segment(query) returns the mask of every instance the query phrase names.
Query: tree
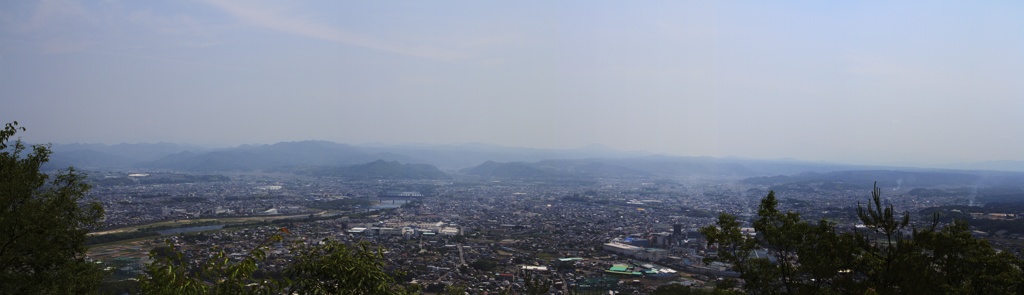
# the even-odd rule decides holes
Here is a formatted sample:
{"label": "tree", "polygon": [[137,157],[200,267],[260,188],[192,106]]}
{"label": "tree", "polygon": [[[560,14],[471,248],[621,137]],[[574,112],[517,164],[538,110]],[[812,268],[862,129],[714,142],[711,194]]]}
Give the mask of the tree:
{"label": "tree", "polygon": [[35,145],[28,147],[19,139],[9,146],[8,141],[19,131],[25,131],[24,127],[17,127],[17,121],[6,124],[0,135],[0,213],[0,288],[1,292],[16,294],[81,294],[96,293],[105,274],[96,264],[86,261],[84,243],[88,232],[98,227],[103,216],[102,206],[97,202],[85,202],[84,197],[90,188],[85,182],[85,176],[72,168],[59,172],[52,176],[41,172],[40,167],[48,161],[51,153],[48,145]]}
{"label": "tree", "polygon": [[454,284],[446,287],[444,291],[445,291],[445,294],[450,295],[465,295],[467,291],[467,287],[465,285],[459,284]]}
{"label": "tree", "polygon": [[915,240],[919,243],[922,250],[932,254],[922,261],[927,265],[943,270],[925,277],[925,285],[944,293],[967,294],[1021,294],[1021,286],[1022,273],[1019,267],[1020,259],[1006,252],[997,252],[986,241],[977,239],[972,236],[965,221],[958,220],[938,231],[928,231],[920,233]]}
{"label": "tree", "polygon": [[263,262],[266,258],[266,250],[271,243],[282,241],[281,236],[276,234],[271,236],[247,254],[244,258],[237,262],[232,262],[222,248],[215,248],[211,257],[203,262],[200,267],[192,267],[185,254],[181,250],[168,240],[166,247],[156,247],[150,251],[151,263],[146,265],[146,275],[140,278],[140,288],[144,294],[164,294],[168,295],[179,294],[272,294],[280,287],[278,282],[271,280],[263,280],[254,277],[258,264]]}
{"label": "tree", "polygon": [[356,294],[410,294],[418,291],[415,286],[403,287],[396,284],[394,276],[386,271],[385,260],[380,249],[373,249],[366,243],[347,245],[336,241],[326,240],[312,245],[299,242],[291,245],[291,253],[295,255],[294,261],[286,265],[282,273],[257,278],[261,266],[267,265],[267,251],[272,245],[283,241],[282,234],[288,234],[287,229],[283,228],[279,234],[272,235],[237,262],[231,261],[223,250],[216,250],[211,257],[204,259],[197,265],[189,264],[190,258],[179,248],[168,242],[168,247],[155,248],[150,255],[153,260],[146,268],[146,274],[140,277],[140,284],[144,294]]}
{"label": "tree", "polygon": [[[735,269],[746,283],[746,291],[755,294],[773,294],[785,292],[792,295],[796,290],[797,267],[796,263],[797,249],[803,240],[807,230],[806,224],[801,222],[798,214],[792,212],[782,213],[776,209],[777,203],[773,190],[762,200],[758,210],[759,219],[754,222],[754,227],[757,232],[756,238],[745,235],[740,231],[740,222],[732,215],[721,213],[715,226],[704,227],[700,231],[711,244],[718,244],[718,259],[732,264]],[[764,250],[775,258],[776,262],[766,257],[756,255],[755,250]]]}
{"label": "tree", "polygon": [[767,285],[768,291],[781,290],[788,294],[793,294],[797,291],[799,278],[797,260],[801,247],[809,235],[810,227],[806,222],[802,222],[798,213],[792,212],[783,213],[776,208],[778,203],[773,190],[760,203],[758,210],[759,219],[753,223],[760,246],[770,255],[775,258],[776,262],[772,263],[766,258],[759,258],[759,269],[763,269],[763,276],[770,274],[778,278],[772,278],[765,283],[777,285]]}
{"label": "tree", "polygon": [[860,259],[862,252],[858,246],[858,241],[863,240],[855,233],[837,233],[834,224],[824,220],[820,220],[817,225],[810,228],[798,250],[799,271],[805,278],[806,285],[802,288],[803,293],[816,294],[836,293],[841,294],[852,294],[861,289],[858,284],[852,271]]}
{"label": "tree", "polygon": [[[861,244],[866,254],[863,271],[881,294],[898,293],[899,287],[910,276],[917,276],[912,269],[907,269],[912,263],[915,250],[913,240],[906,237],[904,233],[909,224],[910,219],[909,212],[903,212],[903,217],[897,217],[893,205],[883,206],[881,200],[881,194],[876,182],[872,191],[872,201],[866,209],[858,204],[857,215],[863,224],[869,229],[885,238],[884,242],[880,240]],[[915,229],[914,236],[918,235]]]}
{"label": "tree", "polygon": [[654,295],[701,295],[710,293],[699,289],[694,289],[689,286],[685,286],[681,284],[676,284],[667,284],[660,286],[654,290],[649,294]]}
{"label": "tree", "polygon": [[[718,246],[717,256],[720,260],[725,262],[732,263],[736,266],[743,265],[749,257],[750,252],[753,251],[756,245],[756,241],[748,237],[743,235],[740,229],[740,222],[732,215],[722,212],[719,216],[715,226],[707,226],[698,230],[707,240],[709,244]],[[709,257],[706,262],[712,261]]]}
{"label": "tree", "polygon": [[288,294],[394,294],[413,293],[415,289],[407,289],[397,285],[393,276],[385,270],[385,260],[380,249],[371,249],[370,245],[364,242],[353,246],[349,246],[337,241],[324,240],[320,245],[304,245],[292,251],[298,253],[296,260],[284,270],[285,277],[289,278],[285,284]]}
{"label": "tree", "polygon": [[488,259],[479,259],[469,264],[472,268],[481,271],[490,272],[497,268],[497,264],[494,260]]}
{"label": "tree", "polygon": [[[837,233],[832,223],[821,219],[815,226],[801,220],[798,213],[778,211],[774,192],[770,192],[761,202],[754,225],[757,232],[756,238],[744,236],[739,231],[740,224],[733,216],[722,213],[716,225],[701,228],[709,243],[717,245],[719,259],[734,264],[733,268],[741,274],[746,292],[753,294],[1023,294],[1024,282],[1023,261],[1010,253],[996,251],[986,242],[973,237],[966,222],[958,221],[939,229],[937,216],[930,225],[920,230],[911,225],[908,212],[898,215],[892,205],[883,206],[879,189],[875,186],[872,192],[872,201],[866,209],[858,206],[858,217],[870,231],[865,234],[858,231]],[[756,249],[766,251],[774,260],[751,256]]]}

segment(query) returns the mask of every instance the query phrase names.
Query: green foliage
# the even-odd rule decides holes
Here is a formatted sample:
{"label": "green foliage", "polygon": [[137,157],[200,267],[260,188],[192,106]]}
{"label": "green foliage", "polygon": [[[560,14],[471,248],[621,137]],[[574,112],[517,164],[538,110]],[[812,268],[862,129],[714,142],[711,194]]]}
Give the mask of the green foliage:
{"label": "green foliage", "polygon": [[95,264],[84,260],[86,234],[99,226],[103,215],[103,209],[98,202],[85,202],[83,198],[90,188],[85,182],[85,176],[72,168],[51,176],[41,172],[40,167],[49,160],[50,150],[46,145],[26,146],[19,140],[8,146],[9,139],[24,128],[17,128],[17,122],[6,124],[0,135],[0,213],[0,292],[16,294],[82,294],[95,293],[105,273]]}
{"label": "green foliage", "polygon": [[[295,256],[294,260],[286,266],[281,274],[267,276],[261,266],[266,266],[267,252],[271,245],[282,242],[283,236],[278,234],[270,237],[238,261],[234,261],[221,249],[216,249],[211,257],[196,265],[190,264],[191,259],[169,241],[167,246],[154,249],[150,254],[152,261],[146,268],[146,275],[140,277],[140,285],[144,294],[360,294],[403,294],[416,292],[416,288],[404,288],[396,284],[394,276],[386,271],[385,261],[380,249],[371,249],[370,244],[362,243],[351,246],[335,241],[325,240],[317,244],[293,243],[290,250]],[[287,229],[282,229],[282,233],[287,233]]]}
{"label": "green foliage", "polygon": [[943,270],[928,277],[928,283],[937,290],[965,294],[1020,294],[1022,286],[1019,280],[1021,278],[1020,259],[1008,253],[997,253],[986,241],[977,239],[971,235],[966,222],[957,221],[939,231],[928,231],[919,233],[917,239],[922,250],[932,254],[922,261],[924,265],[931,265]]}
{"label": "green foliage", "polygon": [[[837,233],[833,224],[823,220],[814,225],[800,220],[798,213],[778,211],[774,192],[770,192],[761,202],[754,225],[757,234],[755,238],[742,235],[739,230],[740,223],[732,215],[722,214],[715,226],[710,226],[700,229],[709,242],[718,246],[718,259],[733,264],[745,283],[744,289],[751,294],[1020,294],[1024,289],[1021,259],[1011,254],[998,252],[987,243],[972,236],[965,222],[957,221],[938,230],[938,218],[933,219],[932,226],[920,230],[910,226],[909,212],[898,215],[892,205],[883,206],[880,191],[876,186],[872,191],[872,202],[865,208],[858,206],[857,215],[870,232]],[[772,259],[752,256],[755,250],[768,252]]]}
{"label": "green foliage", "polygon": [[[707,240],[709,244],[714,244],[718,246],[718,256],[720,260],[736,264],[743,264],[748,258],[751,251],[753,251],[756,245],[756,241],[742,234],[740,230],[740,223],[735,216],[725,213],[720,213],[715,226],[702,227],[699,231]],[[712,262],[709,258],[704,262]]]}
{"label": "green foliage", "polygon": [[[783,213],[777,210],[777,200],[772,190],[762,201],[758,210],[758,214],[761,218],[754,222],[754,229],[758,232],[759,244],[777,259],[777,263],[768,263],[767,258],[759,258],[758,266],[767,270],[759,273],[770,274],[779,278],[761,278],[767,280],[770,289],[784,289],[788,293],[792,293],[796,287],[797,273],[796,259],[799,254],[800,246],[804,244],[804,240],[808,238],[810,225],[801,221],[798,213],[792,212]],[[781,286],[773,286],[769,283],[781,283]]]}
{"label": "green foliage", "polygon": [[650,293],[652,295],[702,295],[707,293],[702,290],[694,289],[689,286],[684,286],[680,284],[668,284],[660,286]]}
{"label": "green foliage", "polygon": [[142,294],[140,289],[138,281],[132,280],[103,281],[99,287],[98,294]]}
{"label": "green foliage", "polygon": [[[902,217],[897,217],[893,205],[882,207],[880,190],[876,185],[872,191],[872,201],[866,209],[858,205],[857,214],[862,223],[876,234],[881,235],[885,240],[876,239],[862,245],[866,253],[863,263],[871,267],[862,269],[874,286],[876,290],[882,294],[897,292],[899,285],[909,280],[916,279],[911,277],[915,272],[912,262],[915,258],[916,244],[905,236],[904,232],[909,225],[910,217],[909,212],[903,212]],[[918,233],[914,230],[914,237]]]}
{"label": "green foliage", "polygon": [[242,260],[233,263],[224,249],[214,249],[214,254],[198,267],[192,266],[184,254],[174,245],[169,240],[166,247],[159,247],[152,250],[149,256],[153,261],[146,266],[146,275],[140,278],[140,286],[144,294],[274,294],[278,287],[277,281],[259,279],[254,277],[258,264],[263,262],[266,258],[266,250],[271,243],[280,242],[282,238],[280,235],[273,235],[247,254]]}
{"label": "green foliage", "polygon": [[396,285],[394,277],[385,271],[385,261],[380,249],[371,249],[370,245],[364,242],[350,247],[337,241],[324,240],[320,245],[302,245],[294,250],[297,254],[296,260],[286,268],[285,272],[287,293],[304,294],[393,294],[407,292]]}
{"label": "green foliage", "polygon": [[493,271],[497,268],[497,264],[494,260],[488,259],[480,259],[470,263],[468,265],[477,270],[489,272]]}
{"label": "green foliage", "polygon": [[466,294],[467,287],[464,285],[451,285],[446,288],[445,289],[445,294],[450,295],[462,295]]}

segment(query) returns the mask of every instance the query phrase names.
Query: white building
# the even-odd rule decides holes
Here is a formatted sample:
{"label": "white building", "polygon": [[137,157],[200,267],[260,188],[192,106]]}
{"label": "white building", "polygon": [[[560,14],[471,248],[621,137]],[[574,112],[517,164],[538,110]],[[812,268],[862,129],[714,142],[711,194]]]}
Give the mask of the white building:
{"label": "white building", "polygon": [[617,242],[611,242],[604,244],[604,249],[611,252],[620,254],[625,255],[633,255],[642,250],[643,248],[631,245],[621,243]]}

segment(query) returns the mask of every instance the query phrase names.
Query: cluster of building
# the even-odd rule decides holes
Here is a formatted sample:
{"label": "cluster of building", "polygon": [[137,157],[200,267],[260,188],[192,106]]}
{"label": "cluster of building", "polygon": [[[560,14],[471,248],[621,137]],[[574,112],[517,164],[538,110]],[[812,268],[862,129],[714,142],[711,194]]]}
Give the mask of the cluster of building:
{"label": "cluster of building", "polygon": [[[407,274],[402,280],[435,290],[464,285],[473,295],[526,289],[528,283],[541,282],[554,294],[583,290],[610,290],[646,292],[661,284],[676,283],[699,286],[718,277],[736,275],[723,263],[705,263],[703,258],[714,254],[697,229],[714,223],[718,212],[729,212],[749,221],[767,188],[733,183],[686,183],[638,179],[556,183],[470,178],[440,181],[352,181],[335,178],[308,178],[292,175],[232,175],[230,181],[219,182],[97,187],[92,195],[107,208],[107,226],[118,227],[174,219],[300,214],[320,218],[254,227],[230,227],[210,232],[180,234],[134,242],[137,249],[152,249],[168,239],[187,253],[187,257],[197,264],[221,251],[238,260],[286,226],[288,240],[315,243],[327,239],[349,243],[368,242],[383,248],[390,269]],[[869,193],[836,192],[831,199],[801,203],[799,210],[810,218],[827,217],[842,223],[855,224],[847,212],[836,216],[832,211],[851,210]],[[266,266],[272,272],[286,265],[292,255],[286,243],[273,243]],[[338,209],[323,209],[320,205],[339,200],[370,200],[371,205],[356,205]],[[409,187],[430,187],[430,193],[410,192]],[[785,200],[802,196],[782,196],[784,210],[788,209]],[[109,259],[127,259],[110,254]],[[146,259],[136,252],[133,258]]]}

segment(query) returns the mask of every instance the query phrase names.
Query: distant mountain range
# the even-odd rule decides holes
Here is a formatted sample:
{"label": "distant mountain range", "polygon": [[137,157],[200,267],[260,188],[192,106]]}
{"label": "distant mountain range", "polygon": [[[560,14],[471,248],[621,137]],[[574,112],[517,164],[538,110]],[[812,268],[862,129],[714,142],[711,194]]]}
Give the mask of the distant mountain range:
{"label": "distant mountain range", "polygon": [[[658,177],[678,178],[725,177],[737,179],[760,177],[749,181],[761,183],[810,181],[844,171],[875,171],[869,176],[847,173],[846,177],[879,179],[878,171],[939,171],[926,169],[805,162],[794,160],[759,160],[727,158],[662,156],[636,152],[623,152],[600,146],[561,150],[506,147],[477,144],[453,145],[368,145],[356,146],[324,141],[302,141],[260,145],[249,145],[220,149],[207,149],[168,143],[103,145],[99,144],[68,144],[51,146],[54,152],[47,168],[74,166],[81,169],[131,171],[135,170],[201,173],[261,171],[286,172],[326,176],[441,179],[448,176],[445,172],[487,177],[506,177],[530,179],[547,178]],[[1024,171],[1024,162],[1005,161],[958,165],[964,167],[997,168],[1001,170]],[[913,181],[912,175],[896,175],[884,173],[886,179]],[[920,177],[942,180],[941,174]],[[956,178],[961,182],[972,178]]]}
{"label": "distant mountain range", "polygon": [[157,160],[168,155],[188,151],[197,151],[203,149],[198,147],[181,145],[170,143],[157,143],[153,144],[118,144],[114,145],[94,144],[55,144],[51,146],[53,153],[47,168],[61,168],[71,166],[89,169],[123,169],[132,167],[139,163]]}
{"label": "distant mountain range", "polygon": [[186,151],[168,155],[154,161],[146,161],[132,165],[138,168],[201,172],[230,171],[280,170],[286,168],[314,166],[346,166],[366,163],[378,160],[409,162],[415,162],[415,159],[400,155],[383,152],[367,151],[348,145],[322,141],[305,141],[301,142],[284,142],[271,145],[243,146],[233,148],[208,151]]}
{"label": "distant mountain range", "polygon": [[823,172],[850,169],[865,169],[860,166],[805,163],[793,161],[766,161],[706,158],[653,156],[626,158],[600,158],[553,160],[545,160],[534,162],[516,162],[500,163],[489,161],[477,166],[461,170],[464,174],[493,177],[534,178],[558,178],[581,177],[597,178],[618,177],[649,177],[653,176],[698,178],[703,177],[730,177],[737,178],[766,175],[785,175],[809,171]]}
{"label": "distant mountain range", "polygon": [[378,160],[417,164],[429,164],[444,170],[455,171],[489,161],[509,162],[520,161],[536,161],[548,159],[576,159],[596,157],[613,158],[646,155],[642,153],[617,151],[601,146],[590,146],[580,149],[564,150],[506,147],[478,144],[452,145],[374,145],[356,146],[323,141],[301,141],[297,142],[284,142],[267,145],[244,145],[232,148],[210,149],[166,143],[150,144],[123,144],[113,145],[91,144],[60,144],[51,146],[54,152],[49,168],[73,166],[80,168],[101,170],[156,169],[201,172],[224,171],[247,171],[309,166],[344,166],[367,163]]}
{"label": "distant mountain range", "polygon": [[607,163],[594,159],[589,160],[545,160],[531,163],[521,162],[500,163],[489,161],[477,166],[461,170],[462,173],[479,176],[506,178],[545,179],[576,178],[584,177],[589,178],[600,178],[613,177],[622,178],[644,176],[653,176],[653,174],[617,165]]}
{"label": "distant mountain range", "polygon": [[295,173],[319,176],[325,176],[342,177],[352,179],[447,179],[449,176],[434,166],[427,164],[402,164],[396,161],[391,161],[378,160],[368,163],[349,166],[329,167],[318,167],[300,171]]}
{"label": "distant mountain range", "polygon": [[745,179],[743,183],[766,185],[772,186],[774,190],[821,187],[828,187],[832,189],[840,189],[844,188],[860,190],[870,190],[874,184],[888,188],[912,187],[955,186],[972,186],[981,184],[983,180],[990,185],[993,179],[981,174],[955,171],[924,170],[914,169],[912,170],[856,170],[836,171],[823,173],[807,172],[794,175],[783,175],[764,177],[754,177]]}
{"label": "distant mountain range", "polygon": [[1005,161],[990,161],[971,163],[963,163],[947,165],[944,168],[966,170],[981,170],[1004,171],[1013,171],[1024,172],[1024,161],[1013,161],[1007,160]]}

